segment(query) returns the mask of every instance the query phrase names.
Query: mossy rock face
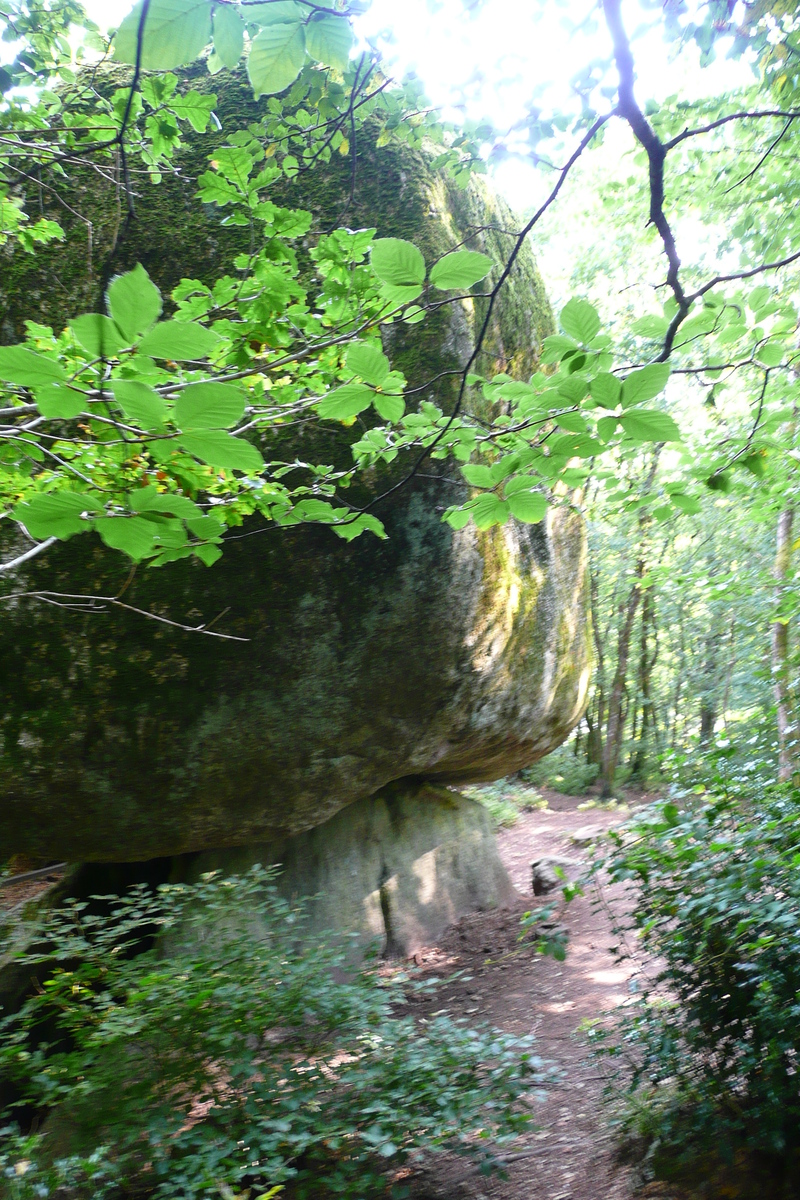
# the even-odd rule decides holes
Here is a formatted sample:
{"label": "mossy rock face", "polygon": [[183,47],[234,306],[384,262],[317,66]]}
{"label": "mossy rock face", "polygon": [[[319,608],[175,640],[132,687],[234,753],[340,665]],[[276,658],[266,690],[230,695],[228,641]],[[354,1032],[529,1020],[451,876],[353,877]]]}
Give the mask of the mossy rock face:
{"label": "mossy rock face", "polygon": [[[17,850],[75,860],[124,861],[273,840],[314,828],[350,804],[408,776],[446,782],[489,780],[511,772],[548,753],[563,740],[583,711],[589,672],[585,534],[580,519],[566,509],[555,510],[543,525],[455,531],[441,522],[442,509],[465,495],[452,465],[439,463],[380,508],[389,540],[363,536],[348,546],[326,529],[309,526],[281,530],[252,521],[227,541],[223,557],[212,569],[184,561],[158,571],[139,569],[129,583],[129,564],[88,536],[77,537],[20,570],[16,587],[98,596],[123,595],[131,606],[193,626],[206,622],[247,642],[224,641],[185,632],[119,609],[83,614],[22,600],[6,617],[0,635],[2,711],[0,858]],[[432,171],[424,154],[401,147],[360,146],[358,188],[346,222],[417,241],[429,262],[481,225],[509,229],[510,214],[480,183],[461,193]],[[141,260],[165,292],[184,274],[210,281],[226,268],[242,230],[226,229],[193,198],[191,146],[183,163],[184,180],[141,186],[140,221],[125,244],[122,267]],[[15,340],[24,315],[59,325],[91,303],[96,280],[87,277],[85,242],[48,251],[48,263],[7,258],[0,301],[5,340]],[[484,366],[526,373],[553,322],[531,254],[525,252],[498,310]],[[462,304],[407,332],[392,331],[392,356],[414,387],[464,361],[471,346],[478,302]],[[319,228],[334,223],[350,186],[347,162],[286,186],[281,201],[311,208]],[[97,256],[115,200],[100,181],[80,201],[85,216],[91,199]],[[253,102],[233,76],[224,87],[229,107],[252,120]],[[470,244],[503,253],[505,234],[484,231]],[[427,392],[446,409],[452,397],[446,378]]]}

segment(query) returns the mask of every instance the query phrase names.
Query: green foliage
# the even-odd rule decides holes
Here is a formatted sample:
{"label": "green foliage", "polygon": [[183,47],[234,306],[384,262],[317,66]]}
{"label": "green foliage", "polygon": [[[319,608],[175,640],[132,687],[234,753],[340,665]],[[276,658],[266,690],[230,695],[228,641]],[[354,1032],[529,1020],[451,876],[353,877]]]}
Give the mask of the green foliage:
{"label": "green foliage", "polygon": [[369,965],[354,967],[348,950],[309,933],[303,911],[278,898],[269,873],[257,869],[242,879],[206,877],[197,886],[165,886],[154,896],[142,887],[98,903],[73,902],[49,917],[25,963],[37,985],[19,1013],[3,1019],[0,1072],[18,1091],[5,1119],[36,1111],[45,1124],[33,1135],[4,1128],[3,1167],[20,1200],[57,1195],[71,1200],[113,1198],[141,1189],[165,1200],[198,1200],[254,1188],[260,1196],[288,1182],[296,1197],[385,1195],[393,1170],[443,1146],[486,1160],[488,1150],[515,1136],[529,1120],[515,1103],[540,1076],[529,1040],[473,1030],[440,1016],[421,1022],[408,1014],[406,991],[432,986]]}
{"label": "green foliage", "polygon": [[518,779],[511,777],[493,783],[463,786],[460,791],[486,808],[498,827],[511,827],[522,813],[547,808],[547,804],[534,788],[520,783]]}
{"label": "green foliage", "polygon": [[588,763],[576,753],[570,743],[559,748],[521,772],[524,779],[535,785],[546,786],[566,795],[575,796],[584,795],[597,778],[598,764]]}
{"label": "green foliage", "polygon": [[613,881],[627,881],[634,889],[631,923],[618,926],[623,958],[631,933],[655,967],[646,969],[640,999],[625,1011],[613,1034],[596,1034],[602,1052],[625,1059],[624,1084],[648,1114],[650,1135],[659,1139],[661,1156],[701,1162],[708,1154],[730,1156],[741,1146],[790,1164],[797,1152],[800,1127],[797,1073],[800,976],[800,794],[786,789],[758,790],[740,780],[736,789],[696,800],[683,796],[648,808],[612,837],[615,847],[604,864]]}

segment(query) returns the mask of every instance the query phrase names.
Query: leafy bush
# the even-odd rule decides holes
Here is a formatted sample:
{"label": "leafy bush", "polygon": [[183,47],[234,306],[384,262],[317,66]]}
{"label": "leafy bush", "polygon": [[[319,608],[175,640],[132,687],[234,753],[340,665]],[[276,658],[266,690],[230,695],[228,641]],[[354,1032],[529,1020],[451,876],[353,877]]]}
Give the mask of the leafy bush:
{"label": "leafy bush", "polygon": [[602,1050],[625,1058],[629,1069],[627,1089],[632,1101],[630,1127],[647,1136],[663,1155],[691,1159],[731,1157],[739,1150],[789,1165],[800,1145],[800,793],[774,790],[753,797],[729,795],[686,803],[682,810],[672,802],[651,807],[615,835],[615,848],[605,864],[613,880],[635,883],[636,898],[629,924],[616,929],[623,938],[634,931],[640,947],[660,968],[636,1004],[625,1012],[614,1036],[596,1032]]}
{"label": "leafy bush", "polygon": [[520,773],[525,780],[537,786],[547,786],[565,795],[576,796],[584,795],[597,778],[600,767],[596,764],[588,763],[582,758],[575,755],[571,746],[565,744],[530,767],[526,768]]}
{"label": "leafy bush", "polygon": [[460,791],[486,808],[498,827],[509,827],[515,824],[521,813],[547,808],[547,803],[530,785],[520,784],[511,777],[488,784],[461,786]]}
{"label": "leafy bush", "polygon": [[364,1197],[387,1192],[387,1173],[425,1152],[445,1147],[477,1155],[515,1135],[529,1120],[515,1103],[539,1076],[530,1042],[492,1031],[479,1033],[440,1015],[426,1022],[407,1015],[408,988],[429,986],[369,965],[354,967],[348,945],[323,944],[304,929],[305,913],[278,897],[268,872],[257,869],[244,879],[205,878],[198,886],[164,886],[154,895],[142,887],[98,905],[76,901],[49,916],[39,942],[41,953],[27,954],[35,989],[19,1013],[5,1017],[0,1028],[0,1072],[4,1089],[15,1088],[16,1100],[6,1102],[4,1139],[2,1165],[11,1194],[22,1200],[51,1196],[92,1199],[138,1194],[170,1200],[224,1196],[250,1188],[261,1197],[288,1184],[287,1197]]}

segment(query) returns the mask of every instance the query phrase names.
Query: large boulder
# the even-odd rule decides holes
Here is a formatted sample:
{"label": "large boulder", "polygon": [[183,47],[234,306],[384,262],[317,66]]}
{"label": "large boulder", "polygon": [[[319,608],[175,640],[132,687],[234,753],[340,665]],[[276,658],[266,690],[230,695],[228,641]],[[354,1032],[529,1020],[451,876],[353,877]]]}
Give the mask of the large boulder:
{"label": "large boulder", "polygon": [[[16,592],[46,589],[69,596],[121,596],[130,610],[94,603],[65,609],[23,599],[6,608],[0,637],[2,722],[0,858],[14,851],[78,860],[127,861],[273,841],[314,828],[396,780],[418,779],[449,783],[492,779],[520,768],[558,746],[582,714],[589,674],[585,536],[581,519],[567,507],[553,509],[544,525],[455,531],[441,521],[442,509],[465,495],[452,464],[435,463],[380,508],[389,536],[385,543],[368,536],[346,545],[323,527],[279,529],[254,521],[227,539],[224,557],[210,570],[193,561],[130,575],[127,562],[84,535],[27,564],[14,582]],[[513,218],[480,182],[460,191],[434,171],[424,151],[361,143],[356,199],[347,216],[351,226],[377,225],[380,234],[412,237],[430,261],[463,239],[498,256],[508,249]],[[210,280],[224,268],[242,230],[220,226],[219,214],[198,204],[185,178],[203,167],[192,148],[181,174],[138,198],[139,223],[123,245],[120,268],[141,259],[165,291],[184,274]],[[9,260],[0,297],[0,328],[13,341],[26,314],[59,325],[93,300],[84,249],[74,240],[53,252],[46,266]],[[478,299],[447,309],[410,331],[392,331],[391,354],[408,379],[446,409],[453,401],[450,372],[468,357],[482,304]],[[527,373],[553,324],[531,253],[524,252],[496,311],[482,367]],[[349,166],[341,161],[280,199],[311,208],[319,228],[336,216],[349,189]],[[93,214],[95,262],[117,200],[93,175],[91,184],[76,182],[75,205]],[[246,641],[217,640],[138,615],[137,609],[181,625],[205,624]],[[238,79],[223,84],[227,112],[252,106]],[[66,284],[72,298],[68,307],[47,276]],[[361,494],[385,487],[385,477],[364,480]]]}

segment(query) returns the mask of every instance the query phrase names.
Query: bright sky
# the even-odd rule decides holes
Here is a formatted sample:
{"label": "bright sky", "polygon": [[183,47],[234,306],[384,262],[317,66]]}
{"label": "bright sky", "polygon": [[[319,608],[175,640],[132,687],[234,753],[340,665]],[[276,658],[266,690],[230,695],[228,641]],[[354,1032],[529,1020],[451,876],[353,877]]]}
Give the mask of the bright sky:
{"label": "bright sky", "polygon": [[[610,47],[604,24],[593,19],[598,0],[479,0],[471,16],[465,15],[465,0],[374,0],[370,10],[358,22],[359,33],[378,42],[396,74],[415,70],[433,102],[446,109],[458,104],[472,118],[488,117],[498,128],[508,128],[521,118],[533,97],[544,110],[569,105],[571,77],[588,63],[608,58]],[[635,34],[640,100],[661,99],[677,91],[695,97],[746,83],[752,78],[745,64],[721,58],[710,67],[700,69],[697,50],[685,52],[673,63],[646,0],[626,0],[622,10],[630,34]],[[526,207],[542,187],[532,168],[512,159],[494,172],[497,184],[516,208]],[[131,0],[83,0],[90,16],[105,28],[119,23],[131,6]]]}

